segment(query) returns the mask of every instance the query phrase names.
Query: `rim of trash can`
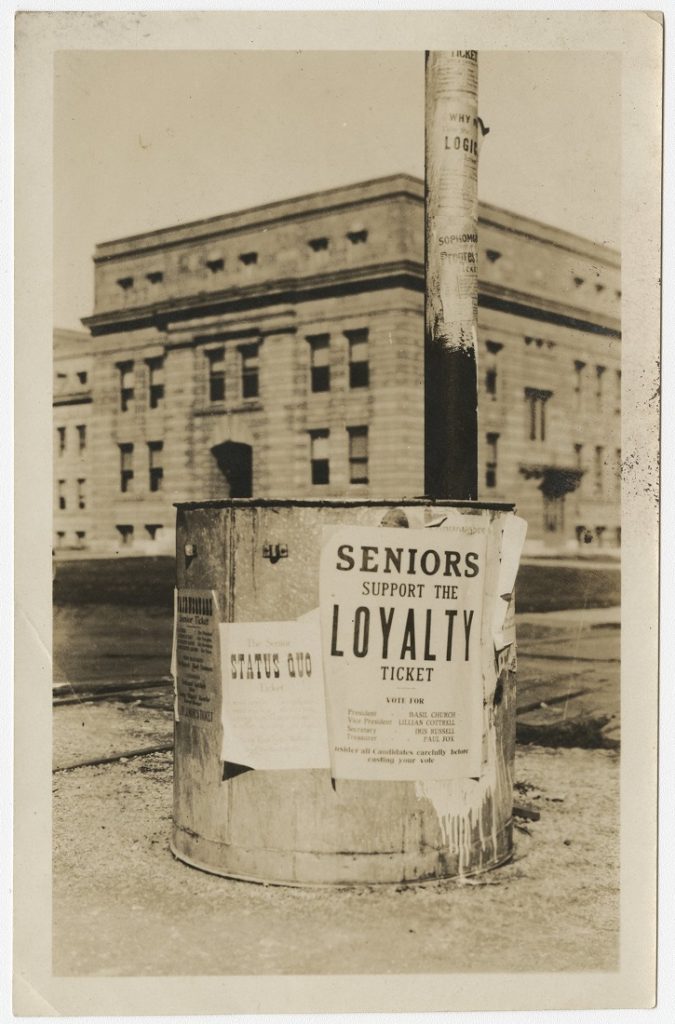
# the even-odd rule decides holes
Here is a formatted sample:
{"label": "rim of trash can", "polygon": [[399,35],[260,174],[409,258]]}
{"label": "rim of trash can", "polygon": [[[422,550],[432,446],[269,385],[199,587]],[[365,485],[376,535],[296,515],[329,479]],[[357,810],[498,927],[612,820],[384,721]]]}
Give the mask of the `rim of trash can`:
{"label": "rim of trash can", "polygon": [[303,498],[245,498],[211,499],[177,502],[173,505],[179,510],[268,507],[297,507],[301,508],[322,507],[334,508],[357,507],[415,507],[422,506],[447,507],[510,512],[516,509],[515,503],[423,498],[421,497],[394,499],[356,498],[352,499],[336,498],[309,499]]}

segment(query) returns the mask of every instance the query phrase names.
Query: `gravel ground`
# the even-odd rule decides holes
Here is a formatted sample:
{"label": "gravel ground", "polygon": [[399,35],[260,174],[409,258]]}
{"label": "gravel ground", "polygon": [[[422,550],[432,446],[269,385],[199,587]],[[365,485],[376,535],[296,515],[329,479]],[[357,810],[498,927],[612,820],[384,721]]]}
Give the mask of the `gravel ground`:
{"label": "gravel ground", "polygon": [[[53,968],[56,975],[132,976],[136,975],[406,973],[471,971],[597,971],[617,968],[619,908],[619,755],[612,751],[518,747],[516,799],[541,809],[540,821],[526,823],[530,834],[517,830],[516,856],[510,865],[475,879],[413,886],[307,890],[247,884],[205,874],[176,861],[168,850],[172,805],[172,754],[160,753],[111,764],[55,773],[53,802],[54,862]],[[150,718],[143,726],[164,734],[167,726]],[[77,730],[73,715],[67,729]]]}

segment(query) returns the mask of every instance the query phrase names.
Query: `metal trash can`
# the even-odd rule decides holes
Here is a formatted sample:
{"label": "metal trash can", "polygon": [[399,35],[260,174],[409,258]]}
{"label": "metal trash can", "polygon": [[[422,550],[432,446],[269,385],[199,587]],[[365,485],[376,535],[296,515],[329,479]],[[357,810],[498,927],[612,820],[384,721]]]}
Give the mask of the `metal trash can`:
{"label": "metal trash can", "polygon": [[[194,680],[188,714],[176,712],[172,853],[190,865],[220,875],[261,882],[297,885],[336,885],[417,882],[478,873],[507,861],[512,853],[512,793],[515,747],[515,642],[496,652],[489,614],[483,614],[479,642],[482,685],[481,766],[477,777],[442,780],[332,779],[330,769],[250,770],[226,764],[222,743],[222,688],[217,656],[208,654]],[[513,505],[446,501],[326,501],[230,499],[177,505],[177,605],[228,623],[267,623],[296,620],[319,605],[319,562],[325,527],[384,527],[387,538],[403,536],[401,528],[436,526],[441,520],[480,525],[486,533],[485,593],[498,598],[500,554],[505,519],[512,518]],[[177,699],[182,686],[178,668]]]}

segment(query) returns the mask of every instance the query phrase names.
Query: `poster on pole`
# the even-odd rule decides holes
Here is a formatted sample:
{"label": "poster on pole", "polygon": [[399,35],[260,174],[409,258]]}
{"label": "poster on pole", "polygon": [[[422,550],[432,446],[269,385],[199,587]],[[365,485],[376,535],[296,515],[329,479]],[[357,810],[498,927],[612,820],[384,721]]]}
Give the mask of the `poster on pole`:
{"label": "poster on pole", "polygon": [[331,766],[334,778],[372,780],[442,780],[478,777],[481,764],[483,687],[481,660],[481,633],[487,541],[487,518],[473,516],[470,522],[437,529],[400,529],[381,527],[343,527],[325,530],[320,565],[320,606]]}

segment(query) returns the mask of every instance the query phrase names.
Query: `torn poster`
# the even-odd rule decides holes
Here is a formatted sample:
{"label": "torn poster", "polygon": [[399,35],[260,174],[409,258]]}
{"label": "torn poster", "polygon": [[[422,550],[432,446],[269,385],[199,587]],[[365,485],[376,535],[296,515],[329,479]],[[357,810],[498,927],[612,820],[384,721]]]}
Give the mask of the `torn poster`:
{"label": "torn poster", "polygon": [[219,615],[216,591],[196,589],[180,589],[175,593],[174,644],[172,655],[172,672],[175,682],[174,716],[176,721],[186,719],[192,724],[202,726],[212,722],[217,718],[216,699],[216,679],[219,668],[218,649],[218,631]]}
{"label": "torn poster", "polygon": [[324,533],[320,566],[320,603],[328,725],[332,773],[335,778],[395,780],[468,778],[479,776],[481,763],[483,686],[481,662],[481,638],[488,517],[472,515],[433,530],[360,527],[327,528]]}
{"label": "torn poster", "polygon": [[297,621],[232,623],[221,623],[220,630],[223,696],[222,700],[223,760],[261,770],[327,768],[329,764],[319,614],[316,609]]}
{"label": "torn poster", "polygon": [[513,593],[521,555],[527,530],[527,521],[517,516],[510,514],[504,517],[500,551],[500,564],[497,587],[497,594],[495,602],[492,623],[492,631],[495,650],[499,651],[515,642],[515,604]]}

